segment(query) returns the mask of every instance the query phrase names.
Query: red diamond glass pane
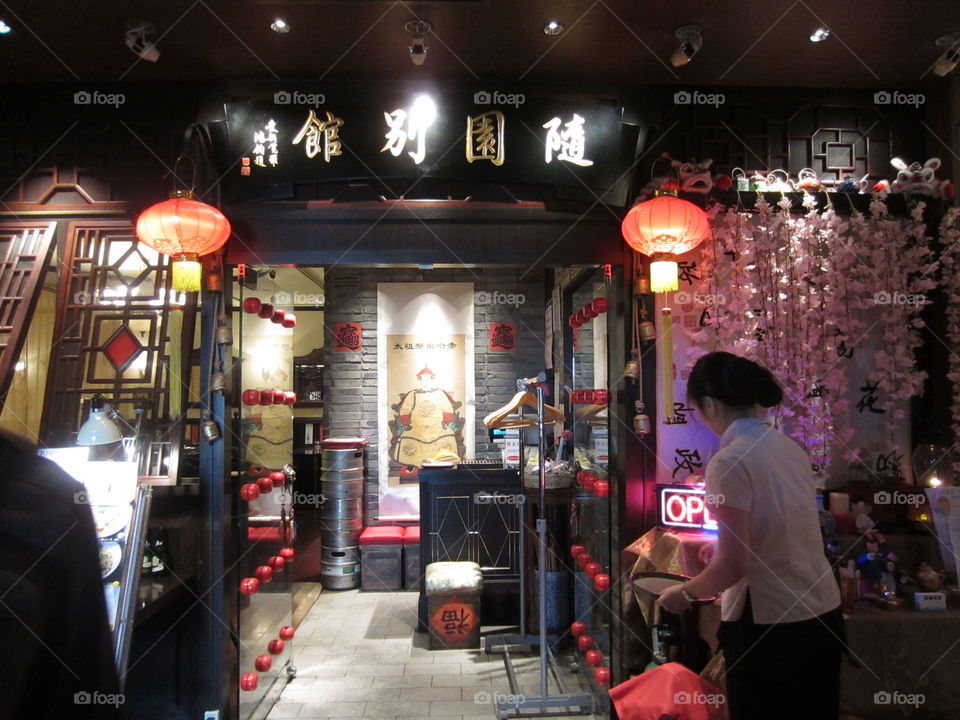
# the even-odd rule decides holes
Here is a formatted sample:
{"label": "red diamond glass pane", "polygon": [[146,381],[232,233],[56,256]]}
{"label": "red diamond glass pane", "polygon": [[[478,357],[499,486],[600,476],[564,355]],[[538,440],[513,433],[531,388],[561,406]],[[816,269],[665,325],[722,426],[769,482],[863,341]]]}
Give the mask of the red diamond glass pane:
{"label": "red diamond glass pane", "polygon": [[132,331],[125,326],[118,329],[110,339],[104,344],[103,353],[111,363],[118,371],[125,367],[138,353],[142,349],[142,345]]}

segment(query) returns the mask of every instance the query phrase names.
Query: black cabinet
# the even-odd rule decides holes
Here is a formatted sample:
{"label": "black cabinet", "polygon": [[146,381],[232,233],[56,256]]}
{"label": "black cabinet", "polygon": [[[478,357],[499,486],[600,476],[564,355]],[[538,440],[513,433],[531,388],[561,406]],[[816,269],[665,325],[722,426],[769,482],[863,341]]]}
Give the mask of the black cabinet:
{"label": "black cabinet", "polygon": [[426,565],[439,561],[466,561],[479,563],[483,571],[484,583],[481,612],[483,624],[516,624],[519,619],[519,589],[520,569],[519,546],[520,518],[524,498],[518,470],[457,468],[422,469],[419,473],[421,526],[419,622],[421,631],[426,629],[427,606],[424,579]]}

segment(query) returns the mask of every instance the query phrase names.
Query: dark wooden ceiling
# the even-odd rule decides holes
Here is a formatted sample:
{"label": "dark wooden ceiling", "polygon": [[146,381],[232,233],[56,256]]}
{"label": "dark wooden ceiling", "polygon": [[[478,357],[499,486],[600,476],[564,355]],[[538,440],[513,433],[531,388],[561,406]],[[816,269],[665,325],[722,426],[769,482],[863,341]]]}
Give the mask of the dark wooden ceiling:
{"label": "dark wooden ceiling", "polygon": [[[536,84],[621,87],[638,84],[807,86],[915,88],[944,81],[928,72],[938,55],[933,40],[943,32],[960,29],[960,2],[885,0],[858,2],[831,0],[679,0],[652,2],[613,0],[437,0],[430,2],[375,0],[3,0],[0,15],[14,30],[0,39],[0,82],[75,82],[217,80],[421,80],[468,84],[495,80],[504,85]],[[152,22],[161,56],[158,63],[141,62],[124,44],[126,21],[137,18]],[[677,44],[672,32],[680,25],[695,23],[704,27],[704,47],[689,65],[674,70],[667,60]],[[435,26],[425,65],[416,68],[408,58],[409,37],[402,26],[418,16]],[[551,18],[565,22],[566,32],[553,38],[540,29]],[[833,34],[827,41],[813,45],[807,37],[818,26],[829,26]],[[270,31],[269,22],[279,14],[293,27],[285,36]]]}

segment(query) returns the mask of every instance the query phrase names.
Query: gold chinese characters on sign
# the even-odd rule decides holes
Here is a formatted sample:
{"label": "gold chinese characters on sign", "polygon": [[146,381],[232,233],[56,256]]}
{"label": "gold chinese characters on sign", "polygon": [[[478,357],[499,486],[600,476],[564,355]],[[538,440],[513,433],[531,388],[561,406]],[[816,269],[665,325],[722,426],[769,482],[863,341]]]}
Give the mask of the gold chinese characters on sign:
{"label": "gold chinese characters on sign", "polygon": [[467,116],[466,149],[466,159],[470,164],[477,160],[488,160],[498,167],[504,163],[504,143],[503,139],[505,119],[503,113],[498,111],[490,111],[475,117]]}
{"label": "gold chinese characters on sign", "polygon": [[331,157],[342,155],[342,146],[339,136],[339,130],[344,125],[344,121],[330,112],[326,112],[327,119],[323,121],[318,118],[315,111],[311,109],[305,123],[293,140],[291,144],[299,144],[303,141],[305,153],[308,158],[315,158],[322,149],[324,161],[329,164]]}

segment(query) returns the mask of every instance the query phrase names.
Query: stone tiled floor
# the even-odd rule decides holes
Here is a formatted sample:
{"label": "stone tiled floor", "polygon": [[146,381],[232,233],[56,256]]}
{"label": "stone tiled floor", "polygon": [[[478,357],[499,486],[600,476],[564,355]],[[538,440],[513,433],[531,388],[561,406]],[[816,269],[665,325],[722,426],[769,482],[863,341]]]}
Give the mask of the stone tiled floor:
{"label": "stone tiled floor", "polygon": [[[324,592],[297,629],[294,656],[298,676],[286,686],[267,718],[274,718],[359,718],[453,720],[473,718],[496,718],[493,702],[494,695],[510,691],[501,654],[458,650],[428,651],[426,634],[416,633],[417,593],[362,593],[355,591]],[[539,659],[523,655],[517,666],[524,693],[539,694]],[[580,692],[580,676],[566,673],[564,679],[568,692]],[[589,718],[593,716],[559,714],[552,718]]]}

